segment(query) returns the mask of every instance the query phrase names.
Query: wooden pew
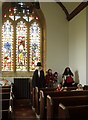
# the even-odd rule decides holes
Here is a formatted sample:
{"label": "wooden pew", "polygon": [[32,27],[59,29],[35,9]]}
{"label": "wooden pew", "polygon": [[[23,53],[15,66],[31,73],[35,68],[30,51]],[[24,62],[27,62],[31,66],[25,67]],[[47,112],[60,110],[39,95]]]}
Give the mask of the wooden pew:
{"label": "wooden pew", "polygon": [[71,106],[67,106],[61,103],[60,102],[58,109],[58,120],[82,120],[80,119],[84,120],[87,120],[88,118],[88,105],[81,105]]}
{"label": "wooden pew", "polygon": [[9,109],[10,99],[0,99],[0,101],[2,104],[2,110],[4,110]]}
{"label": "wooden pew", "polygon": [[11,88],[11,85],[7,85],[9,86],[0,86],[0,88]]}
{"label": "wooden pew", "polygon": [[[55,93],[57,88],[41,88],[35,87],[34,89],[33,87],[32,94],[33,92],[32,99],[32,105],[34,109],[35,107],[35,111],[38,116],[40,113],[40,92],[41,90],[45,92],[48,91],[55,91]],[[67,89],[68,91],[73,90],[74,90],[78,87],[74,86],[72,87],[68,87]]]}
{"label": "wooden pew", "polygon": [[62,92],[54,91],[42,91],[41,89],[40,94],[40,119],[42,120],[42,117],[43,119],[46,115],[46,102],[47,104],[46,99],[48,94],[49,95],[52,97],[59,97],[64,96],[62,97],[67,96],[77,96],[84,95],[88,95],[88,91],[87,90],[79,91],[60,91]]}
{"label": "wooden pew", "polygon": [[11,90],[11,86],[0,86],[0,93],[5,92],[10,92]]}
{"label": "wooden pew", "polygon": [[77,86],[72,86],[74,87],[67,87],[67,91],[76,90],[77,88]]}
{"label": "wooden pew", "polygon": [[10,88],[0,88],[0,93],[6,92],[10,92]]}
{"label": "wooden pew", "polygon": [[10,92],[2,92],[4,93],[0,93],[0,99],[10,99]]}
{"label": "wooden pew", "polygon": [[[35,101],[34,103],[35,107],[35,111],[38,116],[40,113],[40,90],[47,91],[56,91],[56,88],[42,88],[38,89],[38,87],[35,87],[35,91],[34,89],[35,93],[34,92],[35,96],[33,98],[34,102]],[[36,100],[34,100],[34,99],[35,99]]]}
{"label": "wooden pew", "polygon": [[5,120],[6,120],[10,119],[11,111],[12,113],[11,108],[10,99],[0,99],[0,114],[2,115],[2,119]]}
{"label": "wooden pew", "polygon": [[52,97],[52,98],[49,96],[47,96],[47,120],[59,119],[58,118],[58,107],[60,103],[61,103],[67,106],[71,106],[84,105],[88,105],[88,96],[86,95],[84,96],[74,96],[60,97]]}
{"label": "wooden pew", "polygon": [[32,107],[34,110],[35,106],[35,88],[32,88],[32,94],[31,92],[32,96]]}
{"label": "wooden pew", "polygon": [[9,120],[9,109],[7,110],[0,110],[0,116],[1,114],[0,118],[1,116],[1,120]]}
{"label": "wooden pew", "polygon": [[1,105],[0,109],[0,113],[2,116],[2,120],[7,120],[11,119],[12,111],[12,102],[13,104],[12,93],[11,86],[3,86],[1,87],[0,88],[1,92],[0,93],[0,107]]}
{"label": "wooden pew", "polygon": [[83,89],[86,90],[88,90],[88,85],[84,85]]}

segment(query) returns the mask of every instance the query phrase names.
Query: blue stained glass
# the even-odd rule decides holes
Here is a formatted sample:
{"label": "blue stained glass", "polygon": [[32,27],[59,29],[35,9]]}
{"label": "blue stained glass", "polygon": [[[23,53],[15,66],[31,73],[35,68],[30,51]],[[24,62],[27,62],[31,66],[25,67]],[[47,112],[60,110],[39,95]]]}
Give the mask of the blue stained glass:
{"label": "blue stained glass", "polygon": [[8,49],[9,51],[11,48],[11,43],[7,42],[8,43],[4,43],[4,48]]}

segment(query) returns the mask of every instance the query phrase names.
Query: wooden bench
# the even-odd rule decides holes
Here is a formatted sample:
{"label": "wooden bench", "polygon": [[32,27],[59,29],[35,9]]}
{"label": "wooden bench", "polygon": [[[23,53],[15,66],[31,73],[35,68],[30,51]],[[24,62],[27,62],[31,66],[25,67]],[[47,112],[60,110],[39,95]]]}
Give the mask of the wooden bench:
{"label": "wooden bench", "polygon": [[[41,90],[45,92],[48,91],[56,91],[57,88],[41,88],[35,87],[34,89],[33,87],[32,94],[33,92],[32,97],[32,104],[33,108],[35,108],[36,115],[37,113],[39,116],[40,112],[40,100],[39,102],[40,98],[40,92]],[[74,90],[78,87],[74,86],[72,87],[68,87],[67,89],[68,91],[73,90]]]}
{"label": "wooden bench", "polygon": [[0,93],[0,113],[2,116],[2,120],[8,120],[12,118],[11,114],[12,116],[13,107],[12,109],[13,100],[12,95],[11,86],[2,86],[4,87],[0,87],[1,92]]}
{"label": "wooden bench", "polygon": [[9,109],[10,101],[10,99],[0,99],[0,104],[2,105],[1,108],[2,110]]}
{"label": "wooden bench", "polygon": [[83,89],[86,90],[88,90],[88,85],[84,85]]}
{"label": "wooden bench", "polygon": [[52,98],[49,96],[47,96],[47,120],[58,119],[58,107],[60,103],[61,103],[67,106],[71,106],[84,105],[88,105],[88,96],[86,95],[84,96],[74,96],[60,97],[52,97]]}
{"label": "wooden bench", "polygon": [[8,86],[0,86],[0,88],[11,88],[11,85],[6,85]]}
{"label": "wooden bench", "polygon": [[0,114],[2,115],[2,119],[5,120],[7,120],[11,118],[10,116],[12,111],[11,106],[11,100],[9,99],[0,99]]}
{"label": "wooden bench", "polygon": [[60,91],[62,92],[54,91],[42,91],[41,89],[40,94],[40,119],[42,120],[42,117],[43,119],[46,115],[46,102],[47,104],[46,99],[48,94],[49,95],[52,97],[59,97],[64,96],[62,97],[67,96],[77,96],[84,95],[88,95],[88,91],[87,90],[79,91]]}
{"label": "wooden bench", "polygon": [[34,101],[33,105],[35,106],[35,111],[38,116],[40,113],[40,90],[47,91],[56,91],[56,88],[42,88],[38,89],[38,87],[35,87],[35,90],[32,90],[35,92],[33,96],[33,101]]}
{"label": "wooden bench", "polygon": [[10,92],[11,90],[11,86],[0,86],[0,93],[5,92]]}
{"label": "wooden bench", "polygon": [[80,119],[85,120],[87,120],[88,118],[88,105],[83,105],[69,106],[65,106],[64,104],[60,103],[58,109],[58,120],[82,120]]}
{"label": "wooden bench", "polygon": [[0,99],[10,99],[10,92],[2,92],[4,93],[0,93]]}
{"label": "wooden bench", "polygon": [[1,119],[0,120],[10,120],[9,113],[9,109],[7,110],[0,110],[0,117]]}
{"label": "wooden bench", "polygon": [[77,86],[72,86],[74,87],[67,87],[67,91],[76,90],[77,88]]}
{"label": "wooden bench", "polygon": [[32,103],[32,108],[35,109],[35,88],[32,88],[31,97],[32,95],[32,101],[31,99]]}
{"label": "wooden bench", "polygon": [[9,88],[0,88],[0,93],[6,92],[10,92],[11,89]]}

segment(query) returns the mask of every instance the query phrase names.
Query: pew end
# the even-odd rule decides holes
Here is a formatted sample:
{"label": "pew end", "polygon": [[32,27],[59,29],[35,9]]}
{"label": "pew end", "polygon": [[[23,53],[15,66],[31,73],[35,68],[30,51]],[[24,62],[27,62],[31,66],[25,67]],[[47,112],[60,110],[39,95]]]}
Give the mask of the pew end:
{"label": "pew end", "polygon": [[71,119],[69,118],[69,114],[65,106],[61,103],[60,102],[58,109],[58,120],[66,120],[69,119],[67,120]]}
{"label": "pew end", "polygon": [[42,90],[40,90],[40,120],[41,120],[45,117],[44,114],[44,94]]}
{"label": "pew end", "polygon": [[50,96],[48,94],[47,97],[47,120],[51,120],[52,118],[53,111],[52,110],[52,100]]}
{"label": "pew end", "polygon": [[40,100],[39,91],[38,87],[35,87],[35,111],[38,116],[40,112],[40,107],[39,102]]}
{"label": "pew end", "polygon": [[35,110],[35,88],[33,88],[32,91],[32,109]]}

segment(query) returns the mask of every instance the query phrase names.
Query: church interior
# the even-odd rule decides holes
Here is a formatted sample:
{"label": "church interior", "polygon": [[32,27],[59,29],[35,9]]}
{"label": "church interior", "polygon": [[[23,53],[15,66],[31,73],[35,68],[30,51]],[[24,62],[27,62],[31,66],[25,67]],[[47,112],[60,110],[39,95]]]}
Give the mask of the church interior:
{"label": "church interior", "polygon": [[88,2],[83,0],[78,2],[73,1],[71,2],[67,1],[65,2],[57,0],[49,1],[43,1],[39,0],[39,1],[18,0],[12,1],[14,0],[1,0],[0,3],[0,48],[0,120],[52,120],[56,119],[57,120],[75,120],[84,119],[88,118],[88,72],[87,74],[88,68],[88,36],[87,34],[88,30]]}

